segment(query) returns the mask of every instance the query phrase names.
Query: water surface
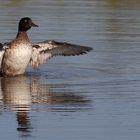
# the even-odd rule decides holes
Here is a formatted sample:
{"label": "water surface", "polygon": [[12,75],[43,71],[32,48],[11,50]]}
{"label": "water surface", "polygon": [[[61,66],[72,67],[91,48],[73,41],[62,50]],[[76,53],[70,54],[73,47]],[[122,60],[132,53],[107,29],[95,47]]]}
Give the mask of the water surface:
{"label": "water surface", "polygon": [[52,39],[90,46],[94,48],[94,51],[82,56],[70,57],[58,57],[50,59],[47,63],[42,65],[35,71],[28,67],[25,75],[13,77],[1,77],[0,80],[0,139],[4,139],[9,140],[13,139],[42,140],[48,139],[55,140],[94,140],[130,140],[132,139],[139,140],[140,136],[140,125],[139,121],[140,115],[140,71],[140,46],[140,8],[140,2],[137,0],[87,0],[73,0],[69,1],[65,0],[39,0],[41,1],[25,0],[6,0],[0,3],[0,42],[8,41],[16,36],[18,20],[22,17],[27,16],[32,17],[33,21],[40,26],[37,28],[32,28],[29,32],[30,39],[34,42]]}

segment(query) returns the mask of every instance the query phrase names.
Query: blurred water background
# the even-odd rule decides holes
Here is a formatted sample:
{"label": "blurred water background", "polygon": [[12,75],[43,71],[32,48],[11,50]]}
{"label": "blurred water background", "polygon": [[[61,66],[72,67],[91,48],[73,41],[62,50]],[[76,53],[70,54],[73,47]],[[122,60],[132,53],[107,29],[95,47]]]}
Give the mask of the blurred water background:
{"label": "blurred water background", "polygon": [[50,59],[47,63],[42,65],[35,71],[28,67],[25,75],[13,77],[0,77],[0,139],[7,140],[47,140],[97,140],[140,140],[140,75],[140,0],[62,0],[5,0],[0,2],[0,42],[5,42],[15,38],[17,31],[18,22],[21,17],[30,16],[35,23],[39,25],[39,28],[33,28],[28,32],[32,42],[36,42],[51,39],[79,44],[89,46],[95,49],[86,55],[73,57],[57,57]]}

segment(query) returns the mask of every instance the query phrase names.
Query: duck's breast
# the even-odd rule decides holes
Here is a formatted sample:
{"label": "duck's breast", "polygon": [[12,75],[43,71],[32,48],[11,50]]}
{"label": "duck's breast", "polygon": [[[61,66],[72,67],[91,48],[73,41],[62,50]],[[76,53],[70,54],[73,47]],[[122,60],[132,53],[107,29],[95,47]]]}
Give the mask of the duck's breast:
{"label": "duck's breast", "polygon": [[24,73],[25,69],[27,66],[30,60],[32,53],[32,48],[31,44],[21,44],[23,43],[16,45],[18,46],[11,47],[5,50],[5,51],[2,61],[2,68],[3,72],[8,71],[8,73],[12,73],[19,74]]}

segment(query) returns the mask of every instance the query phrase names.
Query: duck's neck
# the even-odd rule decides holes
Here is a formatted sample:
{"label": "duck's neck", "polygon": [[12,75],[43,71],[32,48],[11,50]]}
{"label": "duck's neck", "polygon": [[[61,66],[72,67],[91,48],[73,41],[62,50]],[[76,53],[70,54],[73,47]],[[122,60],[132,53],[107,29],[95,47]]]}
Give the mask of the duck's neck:
{"label": "duck's neck", "polygon": [[22,40],[30,42],[28,41],[30,41],[26,31],[18,31],[16,38],[18,38],[18,40]]}

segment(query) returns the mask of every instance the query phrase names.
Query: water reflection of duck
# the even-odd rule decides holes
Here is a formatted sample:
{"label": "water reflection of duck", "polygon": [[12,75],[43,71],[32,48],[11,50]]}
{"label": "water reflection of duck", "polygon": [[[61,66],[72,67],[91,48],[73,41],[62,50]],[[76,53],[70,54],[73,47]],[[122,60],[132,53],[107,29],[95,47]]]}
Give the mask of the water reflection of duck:
{"label": "water reflection of duck", "polygon": [[[63,84],[57,85],[51,85],[41,84],[38,80],[42,77],[34,76],[29,76],[19,75],[21,76],[9,77],[3,77],[0,82],[1,82],[1,99],[5,105],[5,110],[6,109],[8,109],[16,111],[17,120],[18,126],[17,131],[20,132],[20,133],[22,137],[26,136],[30,136],[33,129],[31,121],[31,119],[29,116],[29,110],[32,109],[32,104],[39,104],[44,105],[43,110],[48,111],[78,111],[83,108],[81,107],[84,106],[84,107],[90,102],[86,98],[71,91],[71,92],[65,90],[65,92],[64,93],[63,88],[61,93],[60,89],[63,87],[66,88],[66,85],[61,85]],[[38,111],[42,109],[37,107],[37,112]],[[53,89],[59,89],[59,90],[58,92],[57,90],[53,91]],[[7,105],[9,107],[7,108],[6,107]]]}
{"label": "water reflection of duck", "polygon": [[14,106],[10,109],[26,110],[28,110],[30,105],[31,105],[31,98],[30,87],[26,80],[27,80],[25,76],[18,76],[14,77],[3,77],[1,81],[1,85],[3,98],[4,104],[9,104]]}
{"label": "water reflection of duck", "polygon": [[32,128],[33,130],[32,125],[30,121],[30,118],[28,112],[24,111],[17,111],[16,115],[17,119],[16,117],[18,125],[17,130],[20,134],[21,137],[30,137],[31,136]]}
{"label": "water reflection of duck", "polygon": [[19,111],[25,110],[29,110],[32,103],[40,103],[45,105],[46,104],[60,104],[65,106],[65,104],[74,105],[79,104],[79,108],[80,107],[82,103],[84,105],[90,100],[87,100],[84,96],[80,95],[77,94],[72,91],[70,91],[65,89],[67,85],[62,84],[48,85],[42,83],[42,85],[39,81],[40,77],[38,76],[31,76],[19,75],[21,76],[7,77],[3,77],[1,80],[1,86],[2,94],[1,98],[3,97],[2,101],[3,99],[4,104],[8,104],[12,105],[11,108],[13,110],[21,110]]}

